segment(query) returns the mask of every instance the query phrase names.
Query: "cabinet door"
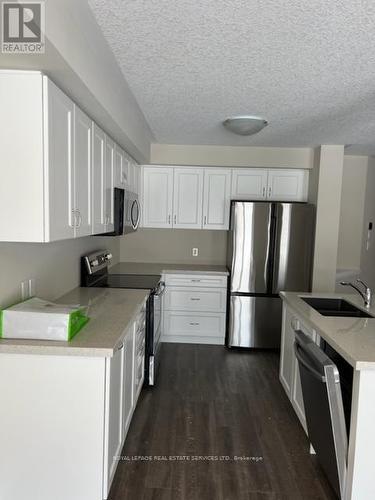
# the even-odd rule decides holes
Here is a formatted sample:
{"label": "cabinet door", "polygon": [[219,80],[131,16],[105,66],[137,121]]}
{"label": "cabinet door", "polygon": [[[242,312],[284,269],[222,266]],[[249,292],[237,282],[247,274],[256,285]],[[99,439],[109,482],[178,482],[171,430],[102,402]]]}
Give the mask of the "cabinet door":
{"label": "cabinet door", "polygon": [[74,208],[76,212],[77,222],[75,232],[75,236],[86,236],[92,234],[91,199],[91,174],[92,170],[91,165],[92,139],[92,122],[76,105],[74,108]]}
{"label": "cabinet door", "polygon": [[123,422],[122,420],[124,438],[125,438],[129,427],[133,411],[134,403],[134,351],[135,325],[133,324],[130,328],[125,337],[124,350],[124,375],[123,398]]}
{"label": "cabinet door", "polygon": [[45,239],[49,241],[72,238],[74,237],[74,228],[76,224],[76,218],[74,210],[74,189],[73,180],[74,176],[73,147],[73,127],[74,105],[72,101],[57,87],[49,79],[43,78],[44,92],[47,97],[44,112],[47,125],[46,152],[46,167],[45,172],[47,193]]}
{"label": "cabinet door", "polygon": [[225,230],[229,229],[230,196],[231,188],[231,171],[228,169],[205,169],[204,174],[203,213],[203,229],[210,229]]}
{"label": "cabinet door", "polygon": [[105,187],[104,201],[105,211],[104,209],[105,232],[113,231],[114,227],[114,161],[115,143],[106,135],[105,148],[105,170],[104,189]]}
{"label": "cabinet door", "polygon": [[294,339],[295,335],[294,330],[296,327],[295,319],[290,309],[285,304],[283,305],[282,328],[281,343],[279,375],[280,381],[284,388],[290,400],[292,397],[292,389],[294,369],[295,357],[293,349]]}
{"label": "cabinet door", "polygon": [[238,200],[252,200],[265,199],[266,197],[267,181],[268,173],[267,169],[262,169],[252,168],[250,169],[244,168],[242,169],[234,169],[232,172],[232,189],[231,198]]}
{"label": "cabinet door", "polygon": [[268,175],[268,183],[267,198],[271,200],[284,201],[307,201],[307,187],[308,173],[306,170],[290,169],[270,169]]}
{"label": "cabinet door", "polygon": [[173,168],[167,167],[144,167],[143,200],[143,227],[172,227],[173,190]]}
{"label": "cabinet door", "polygon": [[141,168],[139,164],[134,163],[134,193],[140,196],[141,192]]}
{"label": "cabinet door", "polygon": [[125,162],[124,151],[117,145],[115,145],[114,160],[114,186],[118,188],[125,189],[127,184],[126,173],[126,166]]}
{"label": "cabinet door", "polygon": [[203,186],[203,170],[199,168],[195,169],[191,168],[175,168],[174,175],[173,206],[173,228],[202,228],[202,208]]}
{"label": "cabinet door", "polygon": [[123,384],[124,376],[123,372],[124,368],[124,345],[122,344],[115,353],[113,357],[106,360],[107,365],[106,372],[106,412],[105,425],[104,470],[104,492],[108,494],[111,484],[118,462],[117,458],[121,452],[123,441]]}
{"label": "cabinet door", "polygon": [[92,160],[92,174],[93,178],[92,187],[92,193],[93,197],[92,204],[93,234],[105,233],[105,133],[93,122],[93,137]]}

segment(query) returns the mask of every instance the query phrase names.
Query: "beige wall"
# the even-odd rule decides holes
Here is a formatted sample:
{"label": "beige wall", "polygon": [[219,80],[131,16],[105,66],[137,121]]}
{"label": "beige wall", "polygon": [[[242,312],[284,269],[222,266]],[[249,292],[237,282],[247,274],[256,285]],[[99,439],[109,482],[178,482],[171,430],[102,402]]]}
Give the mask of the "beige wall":
{"label": "beige wall", "polygon": [[313,291],[320,292],[330,292],[335,290],[339,234],[341,199],[343,169],[344,157],[344,146],[324,145],[316,150],[315,165],[315,171],[313,175],[313,183],[310,187],[309,197],[311,202],[316,202],[316,231],[314,253],[313,278]]}
{"label": "beige wall", "polygon": [[225,146],[176,145],[162,144],[151,144],[151,163],[156,164],[185,165],[233,166],[240,167],[259,167],[274,168],[278,167],[291,168],[312,168],[314,157],[314,150],[310,148],[235,147]]}
{"label": "beige wall", "polygon": [[75,287],[79,286],[80,276],[80,257],[88,252],[107,247],[114,254],[114,263],[118,262],[119,254],[119,238],[86,237],[73,240],[44,244],[16,243],[0,243],[0,272],[1,276],[0,283],[0,307],[5,307],[21,299],[21,282],[30,278],[36,279],[36,294],[42,298],[54,299]]}
{"label": "beige wall", "polygon": [[87,1],[67,0],[49,0],[45,2],[46,14],[46,50],[44,55],[0,55],[0,68],[44,70],[48,75],[120,144],[141,163],[149,162],[150,146],[153,135],[117,63],[115,58],[95,20]]}
{"label": "beige wall", "polygon": [[[366,192],[363,222],[363,233],[361,253],[361,276],[364,281],[368,282],[371,287],[375,290],[375,158],[370,156],[368,164],[368,170],[366,182]],[[369,222],[372,222],[374,226],[369,243],[369,249],[366,249],[368,226]]]}
{"label": "beige wall", "polygon": [[365,198],[368,161],[368,157],[364,156],[344,156],[344,162],[341,197],[341,206],[338,249],[337,264],[338,269],[360,270],[361,258],[363,227]]}
{"label": "beige wall", "polygon": [[[225,264],[226,260],[226,249],[227,231],[221,231],[193,230],[173,229],[159,229],[143,228],[134,233],[120,238],[120,261],[141,262],[178,263],[211,264]],[[192,250],[195,246],[199,249],[199,253],[198,257],[192,257]]]}

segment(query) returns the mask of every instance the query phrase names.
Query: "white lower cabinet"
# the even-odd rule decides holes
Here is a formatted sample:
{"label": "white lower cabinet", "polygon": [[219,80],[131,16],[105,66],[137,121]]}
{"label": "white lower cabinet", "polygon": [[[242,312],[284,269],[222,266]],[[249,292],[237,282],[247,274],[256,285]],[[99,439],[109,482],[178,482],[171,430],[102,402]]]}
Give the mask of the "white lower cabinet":
{"label": "white lower cabinet", "polygon": [[[110,486],[117,467],[118,460],[123,444],[123,398],[125,394],[126,377],[124,377],[124,343],[122,343],[112,358],[107,360],[106,389],[106,413],[107,417],[105,421],[104,472],[104,492],[109,492]],[[127,336],[131,336],[130,332]]]}
{"label": "white lower cabinet", "polygon": [[162,342],[169,342],[194,343],[223,345],[225,341],[226,313],[227,283],[227,276],[223,275],[203,274],[174,274],[165,274],[162,278],[166,285],[166,289],[163,299],[163,325]]}
{"label": "white lower cabinet", "polygon": [[283,309],[282,331],[279,374],[280,381],[306,433],[307,431],[305,413],[303,399],[299,370],[299,366],[294,351],[295,330],[301,330],[307,335],[315,341],[316,337],[316,332],[303,324],[299,318],[295,315],[294,311],[284,304]]}
{"label": "white lower cabinet", "polygon": [[0,354],[0,380],[1,402],[6,411],[0,412],[0,499],[23,500],[27,498],[41,500],[107,500],[118,461],[143,382],[143,375],[138,372],[144,365],[144,340],[145,302],[137,319],[128,326],[112,357],[96,357],[72,355]]}

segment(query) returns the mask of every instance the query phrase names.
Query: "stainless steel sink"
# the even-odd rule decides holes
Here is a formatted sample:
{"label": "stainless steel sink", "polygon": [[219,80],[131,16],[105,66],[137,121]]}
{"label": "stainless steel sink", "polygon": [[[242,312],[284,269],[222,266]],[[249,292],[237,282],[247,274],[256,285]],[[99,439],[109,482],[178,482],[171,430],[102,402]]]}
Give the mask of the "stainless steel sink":
{"label": "stainless steel sink", "polygon": [[362,310],[358,308],[354,305],[343,299],[329,298],[303,297],[300,298],[323,316],[342,317],[374,318],[373,316]]}

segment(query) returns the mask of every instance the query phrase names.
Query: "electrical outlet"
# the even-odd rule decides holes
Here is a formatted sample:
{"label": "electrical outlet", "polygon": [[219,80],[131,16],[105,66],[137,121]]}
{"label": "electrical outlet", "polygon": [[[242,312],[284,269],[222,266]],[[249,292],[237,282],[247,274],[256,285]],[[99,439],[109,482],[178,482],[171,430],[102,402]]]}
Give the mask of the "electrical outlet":
{"label": "electrical outlet", "polygon": [[26,281],[21,282],[21,298],[22,300],[26,300],[29,296],[29,284],[28,280],[24,280]]}
{"label": "electrical outlet", "polygon": [[32,278],[28,280],[28,289],[29,297],[35,297],[36,295],[36,280],[33,278]]}
{"label": "electrical outlet", "polygon": [[197,257],[199,252],[198,248],[193,248],[192,251],[192,256]]}

